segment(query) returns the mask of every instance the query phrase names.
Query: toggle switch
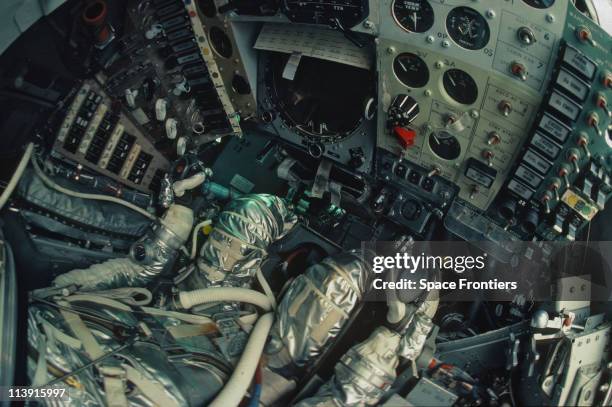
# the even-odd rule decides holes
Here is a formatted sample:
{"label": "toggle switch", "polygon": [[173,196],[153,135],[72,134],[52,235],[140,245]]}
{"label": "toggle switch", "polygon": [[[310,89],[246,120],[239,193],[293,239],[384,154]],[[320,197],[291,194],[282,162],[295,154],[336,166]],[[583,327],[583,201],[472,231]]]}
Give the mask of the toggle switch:
{"label": "toggle switch", "polygon": [[482,155],[487,161],[487,165],[490,167],[494,166],[493,165],[493,159],[495,156],[495,154],[490,150],[483,150]]}
{"label": "toggle switch", "polygon": [[441,169],[438,167],[434,166],[431,170],[427,175],[428,178],[441,174]]}
{"label": "toggle switch", "polygon": [[599,136],[603,136],[603,135],[602,131],[598,128],[599,122],[599,117],[597,113],[595,112],[591,112],[587,117],[586,122],[588,126],[593,128]]}
{"label": "toggle switch", "polygon": [[590,159],[591,157],[591,153],[588,147],[589,141],[588,135],[582,132],[579,136],[577,141],[577,145],[583,149],[587,158]]}
{"label": "toggle switch", "polygon": [[506,100],[502,100],[499,104],[498,107],[499,111],[504,115],[502,116],[508,117],[512,111],[512,106],[510,102]]}
{"label": "toggle switch", "polygon": [[580,173],[579,160],[580,162],[580,154],[578,150],[574,149],[570,149],[568,152],[567,157],[568,162],[573,165],[574,171],[576,174]]}
{"label": "toggle switch", "polygon": [[560,179],[556,178],[553,178],[550,183],[548,187],[549,190],[553,192],[555,200],[559,202],[560,197],[559,196],[559,190],[561,187],[561,183]]}
{"label": "toggle switch", "polygon": [[469,197],[471,199],[475,199],[475,198],[479,192],[479,186],[477,185],[472,185]]}
{"label": "toggle switch", "polygon": [[577,27],[575,32],[578,40],[584,43],[588,43],[592,46],[596,46],[596,43],[592,36],[591,32],[587,27],[583,26],[578,26],[580,27]]}
{"label": "toggle switch", "polygon": [[527,79],[528,74],[526,66],[519,62],[515,61],[511,63],[510,69],[513,75],[519,78],[523,81],[526,81]]}
{"label": "toggle switch", "polygon": [[567,166],[567,164],[561,164],[558,174],[559,177],[563,178],[565,185],[566,188],[569,188],[570,186],[568,175],[572,172],[571,167]]}
{"label": "toggle switch", "polygon": [[536,42],[536,38],[534,33],[529,27],[523,26],[524,27],[520,27],[517,31],[517,36],[519,40],[519,41],[525,45],[531,45]]}
{"label": "toggle switch", "polygon": [[544,212],[547,214],[551,213],[549,203],[552,198],[552,193],[551,195],[550,191],[546,191],[542,196],[540,199],[540,200],[544,207]]}
{"label": "toggle switch", "polygon": [[487,143],[489,145],[496,145],[500,143],[501,141],[501,137],[497,132],[493,131],[488,134],[488,138]]}
{"label": "toggle switch", "polygon": [[612,72],[608,71],[606,71],[602,76],[602,82],[604,87],[609,89],[612,88]]}
{"label": "toggle switch", "polygon": [[601,92],[599,93],[598,93],[596,102],[597,106],[603,110],[608,117],[611,117],[611,113],[608,107],[606,98]]}

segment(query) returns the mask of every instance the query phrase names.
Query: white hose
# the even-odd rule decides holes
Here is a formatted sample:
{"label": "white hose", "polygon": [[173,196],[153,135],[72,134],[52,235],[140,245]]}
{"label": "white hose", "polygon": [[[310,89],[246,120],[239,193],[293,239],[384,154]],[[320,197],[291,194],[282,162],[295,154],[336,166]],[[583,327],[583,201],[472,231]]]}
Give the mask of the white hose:
{"label": "white hose", "polygon": [[192,240],[192,246],[190,256],[191,259],[195,259],[196,255],[197,245],[197,238],[202,227],[212,224],[212,220],[205,220],[196,225],[196,226],[193,231]]}
{"label": "white hose", "polygon": [[273,292],[270,286],[262,272],[260,267],[258,267],[256,273],[256,277],[265,294],[268,298],[271,304],[273,310],[274,309],[275,310],[277,306],[276,300]]}
{"label": "white hose", "polygon": [[209,407],[229,407],[238,406],[246,393],[249,387],[261,358],[268,334],[271,328],[273,321],[273,313],[267,313],[260,318],[257,322],[251,333],[242,355],[230,378],[224,387]]}
{"label": "white hose", "polygon": [[6,187],[0,196],[0,210],[4,207],[18,183],[24,172],[28,162],[31,158],[34,146],[34,143],[29,143],[15,171]]}
{"label": "white hose", "polygon": [[207,176],[205,172],[200,172],[188,178],[174,182],[173,187],[174,192],[176,197],[182,197],[188,189],[189,190],[193,189],[201,185],[205,181]]}
{"label": "white hose", "polygon": [[113,203],[119,204],[139,213],[152,220],[157,221],[158,219],[156,216],[141,208],[129,202],[115,197],[99,194],[82,193],[70,190],[59,185],[50,179],[42,170],[34,157],[31,160],[36,173],[47,187],[51,188],[57,191],[76,198],[95,200],[112,202]]}
{"label": "white hose", "polygon": [[260,292],[244,288],[228,287],[215,287],[213,288],[207,288],[190,291],[183,291],[179,293],[179,302],[184,309],[189,309],[196,305],[207,303],[215,302],[232,301],[248,303],[260,307],[265,311],[269,311],[273,308],[268,297]]}

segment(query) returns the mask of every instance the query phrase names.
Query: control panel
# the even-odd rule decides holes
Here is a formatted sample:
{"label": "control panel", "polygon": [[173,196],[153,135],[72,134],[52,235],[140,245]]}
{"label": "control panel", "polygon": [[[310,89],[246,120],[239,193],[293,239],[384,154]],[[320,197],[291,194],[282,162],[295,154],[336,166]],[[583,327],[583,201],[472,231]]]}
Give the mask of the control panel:
{"label": "control panel", "polygon": [[500,199],[500,214],[523,238],[536,233],[544,239],[575,239],[579,230],[592,219],[598,211],[603,209],[612,191],[610,178],[612,163],[610,134],[607,130],[610,123],[609,101],[612,96],[612,67],[609,56],[611,42],[609,35],[578,11],[570,7],[565,30],[552,75],[552,80],[539,113],[531,130],[528,142],[523,149],[521,158],[514,167]]}
{"label": "control panel", "polygon": [[[480,210],[489,208],[507,177],[531,126],[547,86],[546,79],[552,68],[567,12],[566,2],[550,2],[549,7],[531,2],[416,1],[381,1],[380,16],[394,24],[381,24],[378,52],[379,62],[379,79],[378,146],[419,164],[457,184],[460,189],[459,197]],[[401,128],[389,127],[387,122],[389,106],[398,94],[408,94],[418,105],[420,112],[409,126],[415,133],[414,142],[409,146],[403,145],[398,134]]]}
{"label": "control panel", "polygon": [[143,134],[130,118],[107,96],[94,81],[82,84],[66,108],[63,120],[57,132],[53,148],[55,152],[75,163],[96,171],[133,189],[145,192],[156,189],[156,185],[169,167],[168,161]]}
{"label": "control panel", "polygon": [[395,223],[408,228],[415,233],[422,235],[432,217],[442,217],[457,194],[457,188],[447,180],[408,161],[400,161],[392,154],[381,149],[377,155],[376,174],[382,185],[378,192],[373,199],[372,206],[375,213],[383,215]]}

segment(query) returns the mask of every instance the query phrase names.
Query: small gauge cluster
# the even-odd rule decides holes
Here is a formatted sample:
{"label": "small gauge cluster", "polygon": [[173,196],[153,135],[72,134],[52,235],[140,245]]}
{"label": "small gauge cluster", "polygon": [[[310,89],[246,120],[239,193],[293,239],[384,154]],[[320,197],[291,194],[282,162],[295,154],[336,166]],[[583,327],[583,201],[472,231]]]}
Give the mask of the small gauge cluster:
{"label": "small gauge cluster", "polygon": [[[452,40],[461,47],[470,50],[479,50],[486,46],[489,42],[491,30],[485,17],[473,8],[463,6],[459,6],[451,9],[447,14],[445,22],[446,31]],[[391,7],[394,20],[403,30],[413,33],[424,33],[428,31],[433,27],[436,20],[434,9],[428,0],[394,0]]]}
{"label": "small gauge cluster", "polygon": [[[456,183],[460,187],[459,197],[480,209],[487,209],[501,188],[535,117],[535,109],[545,96],[546,80],[553,68],[553,57],[559,43],[568,10],[567,2],[551,0],[515,0],[511,2],[444,0],[382,0],[380,6],[379,48],[382,59],[379,86],[386,94],[378,111],[378,146],[406,159],[418,163],[428,170]],[[407,144],[401,131],[384,127],[387,110],[396,96],[402,94],[414,98],[421,113],[410,123],[411,142]]]}
{"label": "small gauge cluster", "polygon": [[367,0],[282,0],[282,12],[292,21],[300,23],[321,24],[333,26],[342,29],[347,29],[353,27],[368,16],[369,9]]}

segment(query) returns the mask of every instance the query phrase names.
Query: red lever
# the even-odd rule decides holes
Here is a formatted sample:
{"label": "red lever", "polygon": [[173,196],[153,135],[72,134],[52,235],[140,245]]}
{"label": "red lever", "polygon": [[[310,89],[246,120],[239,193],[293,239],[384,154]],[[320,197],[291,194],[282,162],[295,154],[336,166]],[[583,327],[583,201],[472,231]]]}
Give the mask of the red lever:
{"label": "red lever", "polygon": [[414,141],[416,137],[416,131],[401,126],[397,126],[393,128],[393,132],[397,138],[401,146],[406,149],[414,145]]}

